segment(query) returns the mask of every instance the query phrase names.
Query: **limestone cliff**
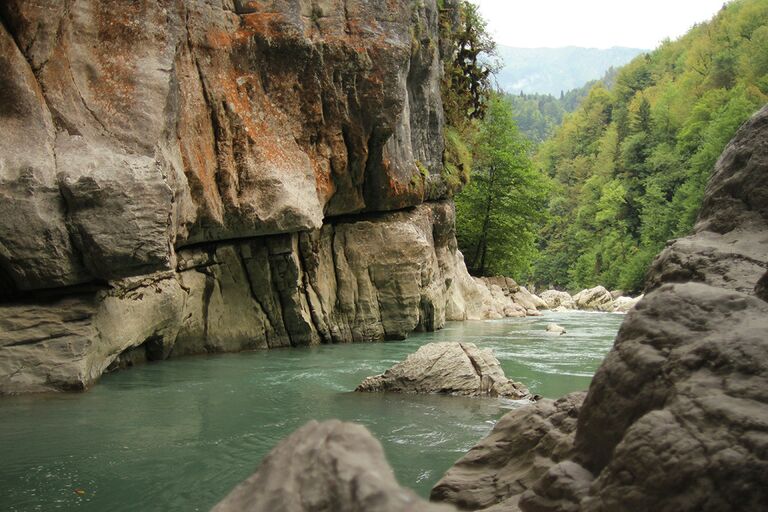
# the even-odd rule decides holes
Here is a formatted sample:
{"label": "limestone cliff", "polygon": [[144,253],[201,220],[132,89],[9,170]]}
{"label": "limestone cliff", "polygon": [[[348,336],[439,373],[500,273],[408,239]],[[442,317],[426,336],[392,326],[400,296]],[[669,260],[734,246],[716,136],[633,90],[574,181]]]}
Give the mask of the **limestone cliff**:
{"label": "limestone cliff", "polygon": [[6,289],[33,290],[175,270],[178,248],[196,243],[318,229],[326,217],[362,212],[401,209],[441,195],[443,117],[439,87],[440,71],[436,5],[431,2],[338,0],[322,1],[143,0],[132,2],[83,0],[53,1],[9,0],[1,6],[0,48],[3,70],[0,103],[3,221],[0,225],[0,265]]}
{"label": "limestone cliff", "polygon": [[443,117],[439,86],[441,73],[437,7],[434,0],[140,0],[132,2],[81,0],[8,0],[0,5],[0,293],[0,393],[85,388],[107,369],[182,354],[333,342],[372,341],[403,337],[413,329],[438,329],[446,320],[480,316],[463,296],[483,292],[467,274],[456,248],[451,190],[442,177]]}

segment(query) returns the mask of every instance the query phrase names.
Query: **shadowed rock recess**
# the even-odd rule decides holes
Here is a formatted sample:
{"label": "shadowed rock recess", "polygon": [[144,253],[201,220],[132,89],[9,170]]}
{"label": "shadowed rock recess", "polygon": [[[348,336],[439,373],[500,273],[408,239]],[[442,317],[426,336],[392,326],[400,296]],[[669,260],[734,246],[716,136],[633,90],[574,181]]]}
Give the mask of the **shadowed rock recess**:
{"label": "shadowed rock recess", "polygon": [[[719,160],[706,190],[703,206],[693,235],[670,243],[654,262],[648,277],[650,292],[628,314],[611,352],[598,370],[580,409],[574,397],[551,404],[548,400],[507,414],[492,433],[451,469],[433,491],[433,498],[470,510],[519,510],[528,512],[615,511],[708,511],[765,510],[768,506],[768,350],[768,293],[768,106],[742,127]],[[521,449],[521,438],[531,441]]]}
{"label": "shadowed rock recess", "polygon": [[0,393],[86,388],[108,369],[185,354],[338,342],[363,342],[405,337],[410,331],[439,329],[447,319],[483,318],[500,309],[487,289],[468,275],[455,241],[452,189],[442,175],[443,116],[439,85],[441,72],[437,6],[434,0],[351,0],[324,2],[209,0],[67,1],[7,0],[0,5],[0,227]]}

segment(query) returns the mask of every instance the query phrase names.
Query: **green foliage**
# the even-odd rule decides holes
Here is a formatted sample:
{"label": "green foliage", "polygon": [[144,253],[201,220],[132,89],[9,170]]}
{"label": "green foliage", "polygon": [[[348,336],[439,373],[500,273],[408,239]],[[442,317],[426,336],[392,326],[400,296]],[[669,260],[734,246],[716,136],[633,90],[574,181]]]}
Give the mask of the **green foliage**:
{"label": "green foliage", "polygon": [[480,16],[476,5],[466,0],[455,0],[441,9],[441,39],[444,43],[443,67],[444,71],[441,89],[447,124],[463,133],[472,119],[483,119],[487,101],[492,91],[491,76],[495,69],[491,62],[496,46],[493,40],[487,32],[485,20]]}
{"label": "green foliage", "polygon": [[535,254],[535,238],[543,215],[547,192],[545,177],[535,169],[529,156],[529,144],[518,131],[508,102],[502,96],[493,96],[488,103],[486,115],[478,125],[477,133],[472,145],[472,156],[474,165],[469,183],[456,198],[457,216],[457,236],[460,248],[464,254],[471,273],[478,275],[500,274],[517,275],[527,270]]}
{"label": "green foliage", "polygon": [[600,81],[592,81],[579,88],[561,94],[559,98],[546,94],[510,94],[506,95],[507,100],[511,103],[517,125],[522,133],[535,144],[539,144],[553,135],[555,131],[561,124],[566,115],[575,111],[586,97],[594,86],[601,82],[606,88],[613,83],[617,70],[611,67]]}
{"label": "green foliage", "polygon": [[445,118],[443,165],[442,176],[451,193],[456,193],[468,182],[472,163],[472,156],[468,145],[475,136],[478,122],[484,117],[488,100],[492,93],[491,78],[494,68],[490,63],[495,50],[495,43],[487,32],[485,22],[479,14],[477,6],[466,0],[444,0],[438,4],[440,9],[440,28],[441,54],[444,70],[441,89]]}
{"label": "green foliage", "polygon": [[575,112],[567,116],[551,138],[542,143],[536,156],[537,165],[554,180],[548,219],[540,234],[539,246],[541,253],[531,276],[538,284],[578,289],[598,284],[633,291],[641,290],[646,268],[667,240],[687,234],[694,224],[706,184],[717,158],[740,125],[768,99],[768,0],[736,0],[726,5],[712,21],[695,27],[678,41],[665,43],[648,55],[641,56],[619,70],[612,89],[596,83]]}
{"label": "green foliage", "polygon": [[452,191],[457,191],[469,182],[472,165],[472,155],[470,150],[456,129],[448,126],[444,130],[445,149],[444,156],[444,163],[442,175],[446,183]]}

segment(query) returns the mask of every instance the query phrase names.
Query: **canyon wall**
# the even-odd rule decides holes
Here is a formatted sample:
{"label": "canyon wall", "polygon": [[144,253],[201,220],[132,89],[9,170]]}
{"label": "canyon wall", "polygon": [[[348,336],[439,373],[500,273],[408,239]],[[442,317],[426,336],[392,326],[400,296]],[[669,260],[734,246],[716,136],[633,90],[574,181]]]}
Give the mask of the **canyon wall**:
{"label": "canyon wall", "polygon": [[85,388],[108,369],[185,354],[342,342],[361,342],[401,338],[414,329],[438,329],[447,320],[479,316],[464,296],[486,293],[468,275],[456,247],[451,197],[455,184],[443,174],[443,114],[440,93],[441,70],[438,10],[434,0],[136,0],[9,0],[0,5],[0,241],[0,393]]}

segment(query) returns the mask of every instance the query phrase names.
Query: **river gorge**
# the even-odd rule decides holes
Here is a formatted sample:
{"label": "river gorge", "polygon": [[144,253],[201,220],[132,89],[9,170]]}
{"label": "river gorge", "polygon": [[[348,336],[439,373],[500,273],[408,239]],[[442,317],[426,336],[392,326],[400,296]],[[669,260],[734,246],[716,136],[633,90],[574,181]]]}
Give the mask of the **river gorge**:
{"label": "river gorge", "polygon": [[[644,297],[637,302],[596,285],[573,296],[549,290],[537,297],[508,277],[471,277],[457,241],[455,195],[467,184],[469,163],[450,136],[451,98],[444,81],[463,29],[460,0],[5,0],[0,7],[0,507],[9,510],[210,510],[221,512],[418,512],[469,510],[543,512],[723,512],[768,509],[768,356],[768,105],[753,114],[717,153],[693,228],[665,245],[644,273]],[[531,389],[520,402],[495,398],[351,392],[363,381],[435,341],[459,341],[493,349],[506,376]],[[496,389],[498,372],[485,373],[463,344],[453,343],[480,395]],[[506,235],[530,226],[524,219],[507,227]]]}
{"label": "river gorge", "polygon": [[[403,341],[374,344],[350,344],[193,357],[143,365],[106,375],[97,387],[85,394],[8,397],[0,402],[0,444],[5,448],[0,478],[4,510],[208,510],[232,488],[250,474],[277,442],[311,419],[337,418],[365,425],[382,443],[400,482],[427,497],[432,486],[454,462],[488,432],[499,417],[522,404],[505,399],[351,392],[365,377],[382,371],[425,343],[436,341],[467,341],[494,350],[507,375],[526,384],[534,392],[551,399],[587,387],[596,368],[609,349],[624,315],[575,311],[558,313],[546,312],[544,316],[479,322],[452,322],[436,333],[417,333]],[[556,322],[568,329],[567,335],[551,336],[545,330],[549,322]]]}

